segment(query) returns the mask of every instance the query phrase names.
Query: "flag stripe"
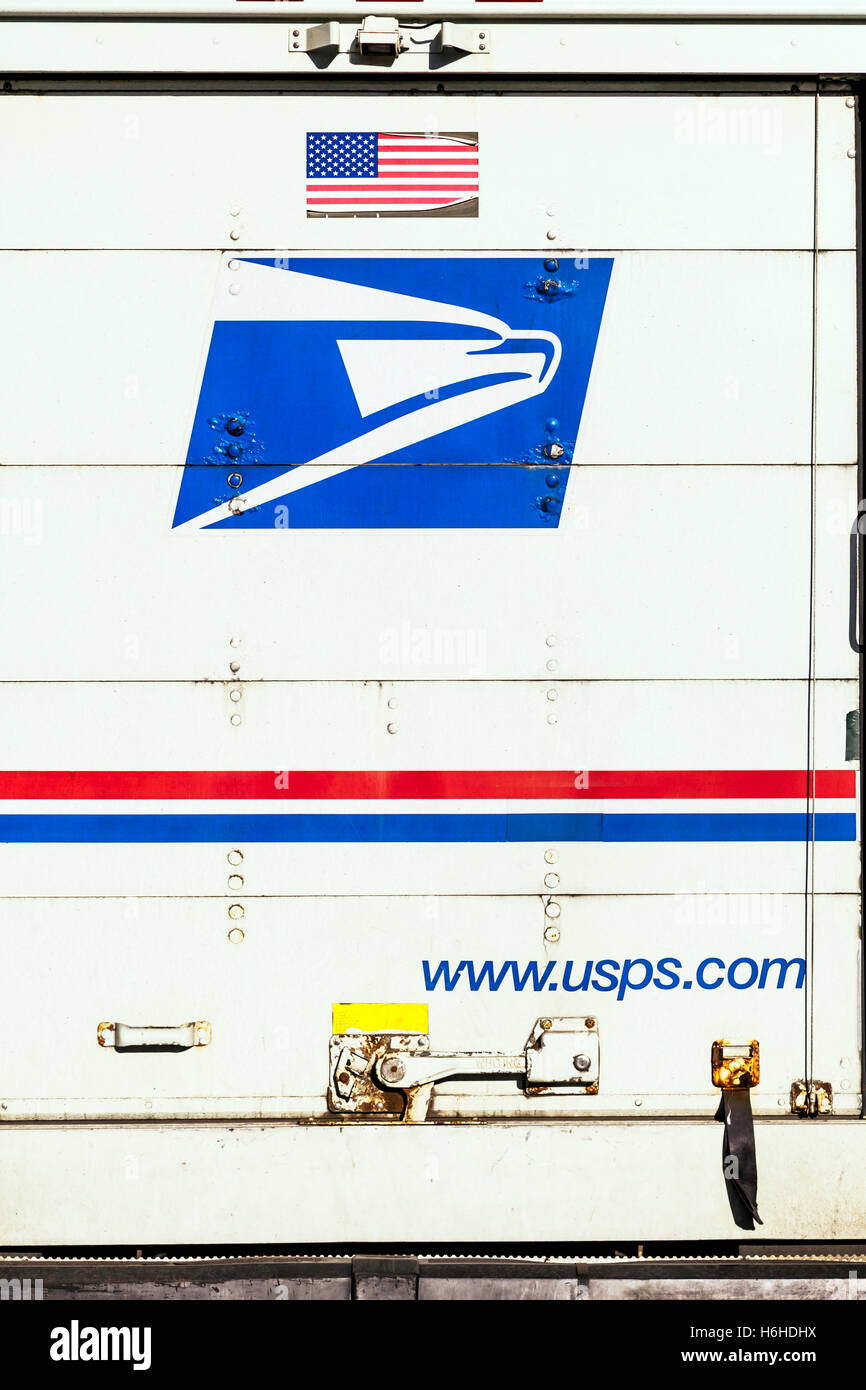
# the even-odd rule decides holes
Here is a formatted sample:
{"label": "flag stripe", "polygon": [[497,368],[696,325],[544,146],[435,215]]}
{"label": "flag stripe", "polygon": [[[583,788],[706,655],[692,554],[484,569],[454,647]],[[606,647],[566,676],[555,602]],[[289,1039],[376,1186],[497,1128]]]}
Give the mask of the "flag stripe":
{"label": "flag stripe", "polygon": [[[478,185],[462,184],[414,184],[410,185],[390,184],[377,184],[377,188],[381,191],[430,192],[471,192]],[[369,185],[352,185],[346,186],[329,184],[326,186],[308,185],[307,190],[310,194],[346,193],[369,193]]]}
{"label": "flag stripe", "polygon": [[407,198],[377,197],[359,198],[307,198],[308,205],[317,204],[372,204],[428,205],[437,206],[447,205],[448,202],[460,201],[456,199],[426,198]]}
{"label": "flag stripe", "polygon": [[[419,144],[393,145],[379,143],[379,153],[416,152],[435,153],[440,150],[444,152],[457,153],[458,149],[453,145],[436,146],[433,142]],[[478,145],[466,144],[459,146],[459,150],[468,153],[477,152]]]}
{"label": "flag stripe", "polygon": [[457,157],[449,157],[445,160],[432,158],[420,158],[408,159],[393,157],[378,160],[380,165],[408,165],[417,166],[436,165],[440,167],[445,163],[452,165],[477,167],[478,162],[477,158]]}

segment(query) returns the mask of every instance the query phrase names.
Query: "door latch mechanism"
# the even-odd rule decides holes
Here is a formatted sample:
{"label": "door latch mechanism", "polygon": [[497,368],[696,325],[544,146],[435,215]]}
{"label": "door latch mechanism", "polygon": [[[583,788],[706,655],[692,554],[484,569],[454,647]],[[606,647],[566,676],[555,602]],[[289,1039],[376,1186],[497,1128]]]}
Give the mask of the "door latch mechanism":
{"label": "door latch mechanism", "polygon": [[527,1095],[597,1093],[599,1084],[599,1034],[595,1018],[538,1018],[521,1053],[511,1054],[492,1052],[447,1053],[430,1051],[428,1035],[415,1033],[372,1033],[350,1032],[331,1036],[328,1105],[333,1112],[371,1116],[380,1115],[401,1116],[405,1122],[422,1122],[428,1118],[434,1087],[439,1081],[504,1076],[521,1078]]}

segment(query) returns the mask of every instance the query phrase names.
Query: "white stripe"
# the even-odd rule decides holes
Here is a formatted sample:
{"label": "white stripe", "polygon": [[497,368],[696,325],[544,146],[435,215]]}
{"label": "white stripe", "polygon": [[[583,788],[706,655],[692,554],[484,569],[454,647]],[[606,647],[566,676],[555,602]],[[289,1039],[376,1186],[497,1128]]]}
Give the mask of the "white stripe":
{"label": "white stripe", "polygon": [[[804,810],[804,799],[766,800],[703,800],[647,799],[643,800],[521,799],[450,800],[416,799],[297,799],[286,798],[260,800],[227,799],[111,800],[2,800],[0,814],[257,814],[426,814],[477,814],[534,813],[541,814],[572,813],[595,814],[797,814]],[[856,799],[833,799],[817,801],[818,812],[855,812]]]}

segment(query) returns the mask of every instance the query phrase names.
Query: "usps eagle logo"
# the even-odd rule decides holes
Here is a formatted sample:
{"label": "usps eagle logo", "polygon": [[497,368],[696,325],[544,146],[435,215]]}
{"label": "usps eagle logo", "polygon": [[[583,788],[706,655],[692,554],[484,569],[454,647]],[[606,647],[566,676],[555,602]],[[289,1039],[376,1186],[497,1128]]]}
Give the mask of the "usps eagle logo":
{"label": "usps eagle logo", "polygon": [[554,259],[537,256],[425,256],[223,258],[208,349],[174,516],[174,529],[558,528],[572,471],[573,455],[613,263],[611,258]]}

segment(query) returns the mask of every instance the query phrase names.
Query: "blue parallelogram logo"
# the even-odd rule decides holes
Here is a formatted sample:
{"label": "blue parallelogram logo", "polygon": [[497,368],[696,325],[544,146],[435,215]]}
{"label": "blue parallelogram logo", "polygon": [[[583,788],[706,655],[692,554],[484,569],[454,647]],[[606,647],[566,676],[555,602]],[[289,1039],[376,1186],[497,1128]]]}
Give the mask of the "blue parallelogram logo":
{"label": "blue parallelogram logo", "polygon": [[548,259],[508,256],[306,257],[233,260],[221,273],[210,341],[173,523],[184,530],[210,528],[523,528],[556,529],[562,510],[613,263],[610,257]]}

